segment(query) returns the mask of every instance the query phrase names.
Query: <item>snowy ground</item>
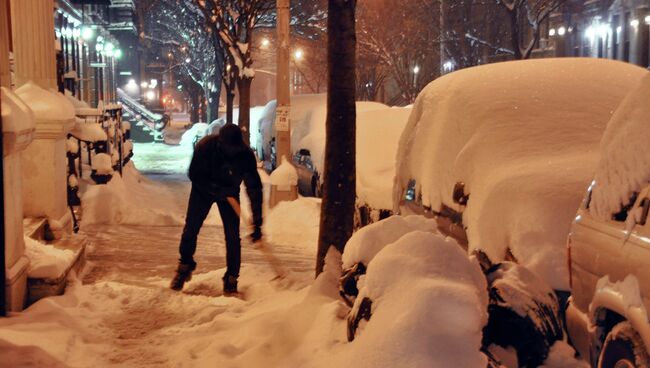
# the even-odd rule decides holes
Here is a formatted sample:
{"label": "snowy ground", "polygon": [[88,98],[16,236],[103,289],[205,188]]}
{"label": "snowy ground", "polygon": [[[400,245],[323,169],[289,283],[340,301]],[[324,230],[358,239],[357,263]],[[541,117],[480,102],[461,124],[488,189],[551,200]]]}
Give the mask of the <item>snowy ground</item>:
{"label": "snowy ground", "polygon": [[[42,300],[25,311],[0,320],[0,362],[11,362],[12,367],[320,367],[340,366],[352,362],[354,367],[427,367],[432,362],[484,361],[476,346],[480,336],[481,313],[464,317],[450,309],[457,318],[436,317],[439,325],[446,320],[473,328],[463,332],[472,334],[472,339],[459,339],[458,331],[448,331],[455,338],[445,339],[446,330],[422,328],[418,314],[431,315],[430,311],[441,304],[431,302],[446,289],[456,296],[457,303],[465,303],[463,295],[475,295],[470,282],[464,286],[464,294],[454,291],[444,271],[437,271],[436,282],[418,281],[419,289],[429,291],[413,297],[413,309],[400,307],[399,299],[380,301],[377,317],[366,324],[360,336],[351,343],[347,343],[345,325],[347,308],[336,295],[337,274],[327,274],[313,282],[319,209],[318,199],[302,199],[266,213],[265,231],[274,255],[289,272],[287,279],[277,280],[265,254],[244,240],[240,286],[246,300],[221,296],[221,278],[224,271],[223,230],[217,220],[211,219],[201,232],[196,258],[199,264],[193,279],[180,294],[167,288],[176,263],[177,247],[182,227],[175,223],[154,227],[149,220],[139,224],[131,218],[128,224],[102,224],[83,226],[82,231],[93,244],[88,250],[88,268],[68,288],[65,295]],[[159,208],[166,208],[170,218],[183,219],[189,187],[184,175],[190,152],[162,144],[135,145],[135,165],[151,179],[137,188],[153,188],[147,193],[133,191]],[[547,367],[580,367],[571,358],[571,350],[560,345]],[[403,257],[396,242],[379,258],[389,268],[391,259],[412,262],[415,258]],[[375,273],[369,272],[368,294],[380,292],[385,273],[379,267]],[[464,268],[476,268],[452,244],[445,247]],[[433,235],[425,235],[436,246],[443,246]],[[410,351],[408,360],[402,358],[403,351]],[[410,289],[392,287],[393,292]],[[410,283],[403,274],[400,282]],[[402,341],[400,336],[414,339]],[[407,246],[413,242],[401,241]]]}

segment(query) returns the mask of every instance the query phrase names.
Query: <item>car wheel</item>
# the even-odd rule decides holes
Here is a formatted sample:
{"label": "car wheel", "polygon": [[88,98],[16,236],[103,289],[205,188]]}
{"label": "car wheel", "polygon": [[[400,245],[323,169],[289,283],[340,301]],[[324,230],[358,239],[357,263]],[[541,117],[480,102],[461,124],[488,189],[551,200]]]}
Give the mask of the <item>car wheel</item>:
{"label": "car wheel", "polygon": [[559,305],[553,290],[534,274],[522,266],[509,262],[503,262],[493,266],[485,272],[489,285],[489,291],[490,303],[488,307],[488,322],[483,331],[483,347],[486,348],[493,344],[506,348],[511,347],[516,351],[519,367],[537,367],[544,362],[552,345],[563,337],[562,327],[559,317]]}
{"label": "car wheel", "polygon": [[628,321],[617,324],[609,333],[606,338],[601,351],[598,363],[598,368],[645,368],[650,367],[650,359],[640,336],[634,329]]}
{"label": "car wheel", "polygon": [[316,177],[313,177],[311,183],[312,192],[313,196],[319,198],[322,196],[321,192],[321,188]]}

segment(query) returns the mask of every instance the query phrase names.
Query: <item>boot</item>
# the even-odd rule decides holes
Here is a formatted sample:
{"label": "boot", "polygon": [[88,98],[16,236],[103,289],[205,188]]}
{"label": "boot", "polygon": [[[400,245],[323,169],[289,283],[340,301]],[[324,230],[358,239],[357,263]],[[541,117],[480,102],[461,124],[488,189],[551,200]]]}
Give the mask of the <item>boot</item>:
{"label": "boot", "polygon": [[177,291],[181,291],[185,283],[191,280],[192,276],[192,272],[196,266],[195,264],[187,264],[179,263],[176,273],[172,281],[171,280],[170,288]]}
{"label": "boot", "polygon": [[224,295],[228,295],[237,294],[238,292],[237,288],[238,278],[235,276],[225,274],[223,278],[223,291]]}

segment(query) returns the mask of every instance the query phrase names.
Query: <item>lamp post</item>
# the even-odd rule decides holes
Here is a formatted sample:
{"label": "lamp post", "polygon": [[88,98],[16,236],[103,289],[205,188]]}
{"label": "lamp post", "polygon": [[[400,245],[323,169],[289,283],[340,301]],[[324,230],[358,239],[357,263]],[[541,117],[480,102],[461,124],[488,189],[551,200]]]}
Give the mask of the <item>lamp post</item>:
{"label": "lamp post", "polygon": [[288,160],[291,156],[290,137],[290,98],[289,75],[290,64],[289,33],[289,21],[290,13],[289,6],[290,0],[277,0],[277,72],[276,87],[277,101],[275,125],[276,135],[276,150],[277,154],[276,161],[279,164],[281,159],[284,155]]}

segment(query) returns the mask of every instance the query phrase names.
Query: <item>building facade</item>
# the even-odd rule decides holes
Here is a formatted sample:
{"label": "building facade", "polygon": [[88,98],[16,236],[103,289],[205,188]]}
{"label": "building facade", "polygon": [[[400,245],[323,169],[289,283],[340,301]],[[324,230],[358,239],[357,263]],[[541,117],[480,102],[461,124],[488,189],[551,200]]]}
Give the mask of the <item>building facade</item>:
{"label": "building facade", "polygon": [[586,1],[569,1],[553,15],[547,26],[545,41],[540,43],[541,47],[537,52],[545,55],[563,57],[592,57],[613,59],[632,63],[646,68],[650,66],[650,0],[590,0]]}

